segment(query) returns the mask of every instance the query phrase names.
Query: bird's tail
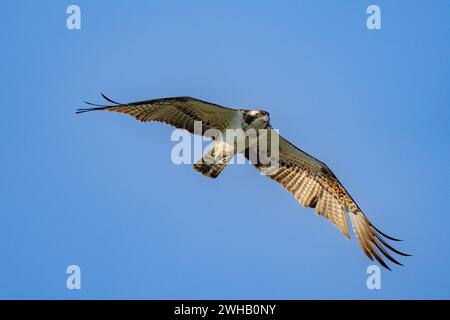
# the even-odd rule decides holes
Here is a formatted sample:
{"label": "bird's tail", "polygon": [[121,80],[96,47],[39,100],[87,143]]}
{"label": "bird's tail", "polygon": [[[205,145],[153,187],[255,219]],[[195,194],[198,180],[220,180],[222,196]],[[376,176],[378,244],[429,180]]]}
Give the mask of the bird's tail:
{"label": "bird's tail", "polygon": [[193,168],[204,175],[211,178],[217,178],[232,158],[235,152],[234,147],[229,145],[224,142],[216,142],[210,150],[198,161],[193,165]]}

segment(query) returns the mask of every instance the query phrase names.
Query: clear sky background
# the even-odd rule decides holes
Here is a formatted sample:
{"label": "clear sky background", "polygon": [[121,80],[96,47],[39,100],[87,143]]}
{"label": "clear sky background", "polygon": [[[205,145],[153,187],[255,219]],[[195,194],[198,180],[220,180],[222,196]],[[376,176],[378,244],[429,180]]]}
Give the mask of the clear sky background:
{"label": "clear sky background", "polygon": [[[450,2],[446,0],[420,1],[314,1],[10,1],[2,4],[0,66],[1,98],[0,137],[1,144],[0,213],[0,298],[203,298],[285,298],[290,299],[313,298],[450,298],[450,215],[448,203],[450,192]],[[229,166],[216,181],[203,177],[188,165],[174,166],[169,155],[175,143],[170,141],[171,128],[162,124],[140,123],[127,116],[109,113],[74,114],[76,107],[83,107],[82,100],[101,102],[100,91],[124,102],[171,96],[188,95],[233,107],[263,108],[270,111],[272,124],[289,140],[329,165],[372,221],[383,230],[406,241],[397,244],[398,248],[415,256],[401,259],[405,267],[393,266],[392,272],[382,270],[382,290],[368,290],[366,269],[370,264],[353,236],[348,242],[331,223],[299,205],[280,185],[260,175],[252,166]],[[82,29],[71,31],[66,28],[66,6],[75,3],[82,8]],[[66,266],[74,264],[82,267],[82,290],[66,290]],[[371,31],[366,28],[366,7],[378,3],[382,11],[382,30]]]}

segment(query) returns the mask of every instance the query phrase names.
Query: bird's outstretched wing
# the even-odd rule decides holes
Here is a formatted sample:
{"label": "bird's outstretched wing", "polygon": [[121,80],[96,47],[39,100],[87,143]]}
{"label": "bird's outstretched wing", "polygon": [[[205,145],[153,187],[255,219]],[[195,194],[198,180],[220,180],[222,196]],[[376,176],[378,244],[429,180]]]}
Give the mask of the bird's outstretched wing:
{"label": "bird's outstretched wing", "polygon": [[[330,169],[323,163],[299,149],[282,137],[275,131],[270,128],[267,138],[268,156],[274,156],[270,153],[272,140],[271,135],[277,135],[279,143],[278,154],[272,163],[261,161],[259,156],[253,163],[256,168],[272,179],[283,185],[304,207],[315,208],[316,213],[328,219],[337,226],[340,231],[348,238],[350,238],[346,214],[347,210],[355,234],[363,250],[370,260],[375,258],[381,265],[390,270],[380,255],[379,251],[392,262],[399,264],[387,251],[385,247],[398,254],[408,256],[395,249],[384,240],[382,236],[395,241],[399,240],[386,235],[374,227],[366,217]],[[245,155],[248,159],[252,159],[247,148]]]}
{"label": "bird's outstretched wing", "polygon": [[86,103],[95,107],[78,109],[76,113],[81,113],[98,110],[105,110],[122,113],[130,115],[143,122],[153,121],[165,123],[181,129],[185,129],[194,134],[194,121],[202,121],[202,134],[209,129],[215,129],[222,130],[227,128],[238,110],[220,106],[216,104],[189,97],[178,97],[157,99],[130,103],[121,104],[114,101],[102,94],[105,99],[113,105],[99,105],[86,102]]}

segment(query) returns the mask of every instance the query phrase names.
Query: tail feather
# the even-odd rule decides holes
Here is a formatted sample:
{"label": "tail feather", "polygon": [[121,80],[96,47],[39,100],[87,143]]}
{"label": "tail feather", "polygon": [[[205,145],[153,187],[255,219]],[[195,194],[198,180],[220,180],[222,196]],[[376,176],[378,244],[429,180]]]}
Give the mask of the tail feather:
{"label": "tail feather", "polygon": [[234,148],[228,145],[223,142],[216,142],[210,150],[198,161],[192,167],[197,171],[208,177],[213,178],[217,178],[230,161],[234,154]]}
{"label": "tail feather", "polygon": [[208,177],[215,178],[217,178],[219,174],[220,174],[227,164],[209,164],[198,162],[192,167],[197,171]]}

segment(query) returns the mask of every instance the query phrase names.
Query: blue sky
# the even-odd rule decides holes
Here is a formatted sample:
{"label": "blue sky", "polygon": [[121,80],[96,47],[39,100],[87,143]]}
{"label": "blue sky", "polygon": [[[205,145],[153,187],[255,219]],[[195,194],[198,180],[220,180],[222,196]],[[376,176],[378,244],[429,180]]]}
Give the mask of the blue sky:
{"label": "blue sky", "polygon": [[[353,1],[334,1],[18,1],[3,3],[0,33],[1,41],[1,163],[0,298],[84,298],[193,299],[236,298],[302,299],[307,298],[367,299],[450,298],[449,247],[450,142],[449,1]],[[170,96],[189,95],[228,106],[269,109],[272,123],[289,140],[329,165],[372,221],[386,232],[406,240],[397,246],[415,256],[402,259],[406,267],[393,267],[393,272],[382,271],[382,290],[367,290],[366,269],[370,264],[353,236],[348,242],[331,223],[300,206],[281,186],[262,176],[251,166],[229,166],[216,181],[205,178],[187,166],[175,166],[170,160],[172,128],[159,124],[142,124],[129,117],[111,113],[73,114],[83,99],[100,103],[100,91],[122,102]],[[75,3],[82,8],[82,30],[66,29],[66,6]],[[366,29],[366,7],[378,3],[382,13],[382,31]],[[66,290],[66,266],[73,264],[81,266],[82,290]]]}

